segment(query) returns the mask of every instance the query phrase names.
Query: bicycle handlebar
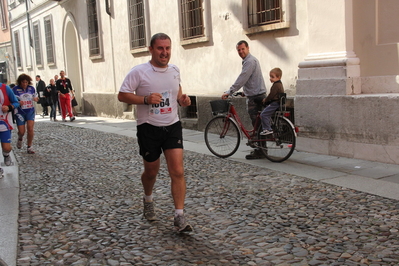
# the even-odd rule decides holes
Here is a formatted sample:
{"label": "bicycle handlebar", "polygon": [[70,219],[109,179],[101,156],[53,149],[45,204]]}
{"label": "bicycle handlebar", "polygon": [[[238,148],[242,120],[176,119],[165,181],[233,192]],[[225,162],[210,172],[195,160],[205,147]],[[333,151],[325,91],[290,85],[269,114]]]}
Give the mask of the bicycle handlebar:
{"label": "bicycle handlebar", "polygon": [[235,97],[239,96],[244,97],[245,96],[243,92],[236,92],[231,95]]}

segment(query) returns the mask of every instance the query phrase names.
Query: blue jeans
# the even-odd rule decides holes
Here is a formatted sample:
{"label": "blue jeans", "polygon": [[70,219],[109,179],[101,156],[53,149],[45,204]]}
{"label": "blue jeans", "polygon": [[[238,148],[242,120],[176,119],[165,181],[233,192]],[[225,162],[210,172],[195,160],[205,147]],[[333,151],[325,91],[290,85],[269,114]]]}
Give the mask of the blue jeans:
{"label": "blue jeans", "polygon": [[54,100],[52,105],[50,105],[51,109],[50,114],[50,118],[52,118],[56,119],[56,112],[58,104],[58,101],[54,102]]}
{"label": "blue jeans", "polygon": [[279,108],[279,102],[272,102],[272,103],[265,107],[265,108],[260,114],[262,126],[263,130],[267,130],[271,131],[272,130],[271,125],[271,117],[275,111]]}

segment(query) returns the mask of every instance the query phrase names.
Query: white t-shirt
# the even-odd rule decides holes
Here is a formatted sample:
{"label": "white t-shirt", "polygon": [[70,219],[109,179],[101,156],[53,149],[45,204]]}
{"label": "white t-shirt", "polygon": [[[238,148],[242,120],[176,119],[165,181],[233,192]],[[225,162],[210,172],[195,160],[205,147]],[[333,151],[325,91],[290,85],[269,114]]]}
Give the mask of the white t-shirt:
{"label": "white t-shirt", "polygon": [[134,93],[140,96],[150,95],[152,93],[160,93],[162,96],[162,102],[159,104],[153,104],[147,105],[141,104],[137,105],[137,125],[148,123],[155,126],[168,126],[174,124],[179,120],[178,115],[178,111],[177,96],[179,91],[180,79],[180,72],[177,66],[169,63],[167,68],[158,68],[151,65],[149,62],[135,66],[131,69],[125,78],[120,88],[120,92],[129,93]]}

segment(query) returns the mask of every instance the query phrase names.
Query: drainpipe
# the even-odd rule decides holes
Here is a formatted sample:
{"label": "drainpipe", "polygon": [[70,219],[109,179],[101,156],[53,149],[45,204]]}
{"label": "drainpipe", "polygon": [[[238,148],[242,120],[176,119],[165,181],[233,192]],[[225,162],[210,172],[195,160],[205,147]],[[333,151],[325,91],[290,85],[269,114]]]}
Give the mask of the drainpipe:
{"label": "drainpipe", "polygon": [[[113,34],[112,19],[111,8],[110,10],[109,0],[105,0],[106,12],[109,16],[110,31],[111,53],[112,66],[112,70],[114,85],[114,91],[117,92],[116,76],[115,67],[115,60],[113,44]],[[117,111],[117,101],[115,101],[115,117],[117,117],[118,116]]]}
{"label": "drainpipe", "polygon": [[106,12],[110,17],[112,15],[110,10],[109,1],[110,0],[105,0]]}
{"label": "drainpipe", "polygon": [[30,16],[28,12],[28,2],[27,0],[25,1],[26,5],[26,8],[27,22],[28,29],[29,41],[31,47],[33,48],[33,41],[31,35],[30,19]]}

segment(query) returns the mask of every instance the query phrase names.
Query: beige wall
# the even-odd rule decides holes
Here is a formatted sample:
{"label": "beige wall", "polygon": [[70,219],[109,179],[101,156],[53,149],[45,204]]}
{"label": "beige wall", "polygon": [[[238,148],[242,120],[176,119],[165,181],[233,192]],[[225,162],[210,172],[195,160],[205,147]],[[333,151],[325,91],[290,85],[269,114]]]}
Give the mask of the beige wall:
{"label": "beige wall", "polygon": [[399,93],[399,45],[399,27],[395,26],[399,24],[399,18],[397,15],[399,11],[399,6],[397,1],[393,0],[367,0],[369,1],[356,0],[354,3],[354,23],[356,30],[354,34],[356,55],[357,54],[361,61],[360,65],[362,80],[362,93],[368,94],[371,93]]}

